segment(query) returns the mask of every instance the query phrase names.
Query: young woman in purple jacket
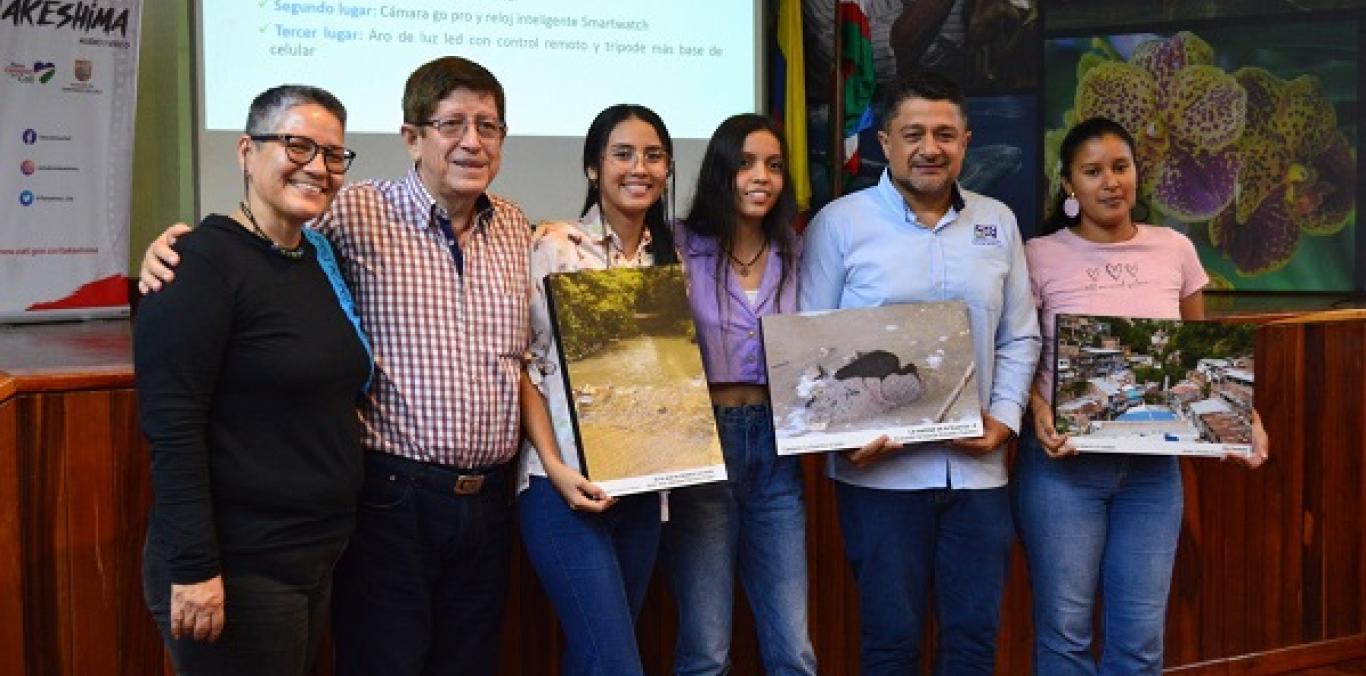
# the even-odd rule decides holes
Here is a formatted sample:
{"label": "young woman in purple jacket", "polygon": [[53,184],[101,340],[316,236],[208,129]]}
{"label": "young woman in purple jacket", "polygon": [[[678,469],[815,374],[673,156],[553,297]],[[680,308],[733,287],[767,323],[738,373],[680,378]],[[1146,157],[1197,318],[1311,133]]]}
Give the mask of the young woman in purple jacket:
{"label": "young woman in purple jacket", "polygon": [[796,311],[796,269],[800,246],[792,227],[797,212],[784,144],[775,125],[762,115],[740,114],[725,120],[714,133],[704,154],[689,215],[675,227],[675,240],[688,277],[690,298],[729,480],[671,491],[671,517],[664,529],[665,554],[679,610],[676,674],[720,674],[729,672],[733,585],[737,570],[755,618],[763,667],[768,674],[816,674],[816,663],[808,632],[805,520],[800,466],[795,456],[777,456],[759,321],[763,315]]}

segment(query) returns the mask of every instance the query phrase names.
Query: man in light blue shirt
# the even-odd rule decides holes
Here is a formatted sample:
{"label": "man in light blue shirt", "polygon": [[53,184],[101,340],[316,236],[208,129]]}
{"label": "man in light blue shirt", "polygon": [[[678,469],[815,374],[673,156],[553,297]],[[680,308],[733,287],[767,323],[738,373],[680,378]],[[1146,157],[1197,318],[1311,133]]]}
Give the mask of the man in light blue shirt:
{"label": "man in light blue shirt", "polygon": [[930,588],[935,587],[939,636],[937,673],[992,673],[1001,599],[1013,536],[1003,448],[1019,429],[1041,343],[1019,231],[1010,209],[996,200],[960,189],[956,182],[970,137],[960,88],[953,82],[933,73],[917,73],[895,84],[884,102],[879,138],[889,163],[877,186],[837,199],[819,212],[807,230],[799,281],[801,310],[869,307],[897,303],[962,300],[969,309],[985,428],[982,437],[900,446],[883,437],[859,449],[830,455],[830,474],[836,481],[845,546],[860,588],[863,675],[918,673],[920,647]]}

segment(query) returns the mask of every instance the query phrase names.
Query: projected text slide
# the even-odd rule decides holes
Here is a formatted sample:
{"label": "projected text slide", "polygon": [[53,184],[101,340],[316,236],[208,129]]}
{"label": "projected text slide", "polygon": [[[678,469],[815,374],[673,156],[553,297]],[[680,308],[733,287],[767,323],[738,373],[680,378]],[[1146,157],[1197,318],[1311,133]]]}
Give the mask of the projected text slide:
{"label": "projected text slide", "polygon": [[477,61],[492,70],[507,91],[510,132],[526,136],[579,136],[598,109],[624,101],[646,104],[663,114],[676,138],[706,138],[725,115],[756,108],[754,5],[732,0],[698,0],[686,3],[661,0],[614,0],[568,3],[561,0],[487,0],[388,2],[360,0],[306,2],[278,0],[206,0],[202,6],[205,127],[218,130],[241,130],[246,106],[259,91],[284,82],[315,84],[336,93],[348,107],[350,132],[391,133],[400,125],[402,86],[407,75],[421,63],[442,55],[458,55]]}

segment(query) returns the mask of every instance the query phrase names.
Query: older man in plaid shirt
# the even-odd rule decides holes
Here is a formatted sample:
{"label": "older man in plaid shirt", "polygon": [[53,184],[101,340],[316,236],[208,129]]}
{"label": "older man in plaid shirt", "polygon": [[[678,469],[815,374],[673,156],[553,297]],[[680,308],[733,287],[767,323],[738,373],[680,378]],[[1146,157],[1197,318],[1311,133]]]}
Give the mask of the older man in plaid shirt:
{"label": "older man in plaid shirt", "polygon": [[[528,344],[528,253],[531,229],[517,205],[485,192],[499,170],[506,130],[504,92],[495,77],[480,65],[458,57],[442,57],[420,67],[407,79],[401,135],[414,164],[406,176],[396,181],[367,181],[343,186],[329,212],[313,225],[333,242],[376,356],[372,393],[360,405],[366,472],[354,537],[336,569],[333,612],[337,674],[493,674],[509,564],[511,514],[508,470],[519,448],[521,397],[536,394],[526,379],[523,357]],[[171,276],[160,260],[174,265],[173,228],[148,251],[141,280],[152,289]],[[526,430],[530,436],[550,434],[548,421],[536,416]]]}

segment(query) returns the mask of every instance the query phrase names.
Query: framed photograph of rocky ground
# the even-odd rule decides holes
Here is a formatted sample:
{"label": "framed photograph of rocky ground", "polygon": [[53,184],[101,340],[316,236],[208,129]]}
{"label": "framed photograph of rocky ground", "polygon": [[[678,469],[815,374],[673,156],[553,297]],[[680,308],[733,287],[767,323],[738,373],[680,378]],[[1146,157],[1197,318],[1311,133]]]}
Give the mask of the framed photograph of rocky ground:
{"label": "framed photograph of rocky ground", "polygon": [[1246,323],[1137,319],[1063,314],[1057,317],[1053,402],[1056,428],[1081,452],[1211,456],[1251,453],[1254,368],[1255,325]]}
{"label": "framed photograph of rocky ground", "polygon": [[960,302],[941,302],[764,316],[761,320],[779,455],[857,448],[884,434],[902,444],[982,435],[983,428],[972,341],[966,305]]}
{"label": "framed photograph of rocky ground", "polygon": [[677,265],[640,268],[624,268],[549,274],[546,279],[548,303],[560,352],[560,368],[570,405],[581,466],[585,475],[614,497],[726,479],[726,472],[686,294],[683,270]]}

